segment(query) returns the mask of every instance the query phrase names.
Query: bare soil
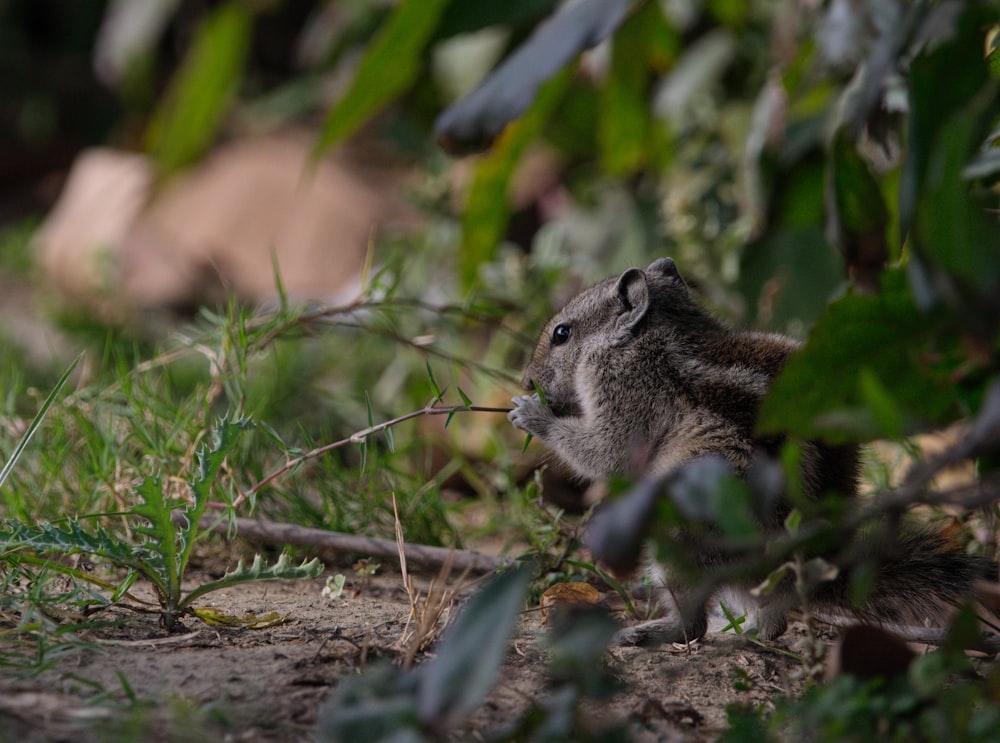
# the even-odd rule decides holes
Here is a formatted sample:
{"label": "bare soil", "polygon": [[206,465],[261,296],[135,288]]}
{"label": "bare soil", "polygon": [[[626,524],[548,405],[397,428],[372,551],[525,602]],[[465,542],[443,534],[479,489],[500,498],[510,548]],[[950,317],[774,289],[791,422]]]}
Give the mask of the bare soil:
{"label": "bare soil", "polygon": [[[313,740],[318,711],[339,680],[362,670],[377,657],[394,656],[411,608],[398,573],[374,577],[366,586],[349,586],[335,601],[321,595],[325,580],[253,584],[208,595],[205,603],[232,615],[279,613],[288,617],[285,623],[260,630],[211,627],[189,618],[186,629],[170,635],[160,627],[156,616],[115,609],[98,618],[107,624],[78,634],[85,645],[57,658],[51,667],[27,678],[0,669],[0,742],[135,740],[150,741],[218,740],[256,742]],[[613,698],[584,711],[596,726],[625,720],[634,741],[715,740],[725,727],[726,705],[738,702],[765,704],[776,692],[795,691],[797,684],[789,680],[801,664],[778,652],[749,645],[730,634],[712,633],[693,647],[613,648],[609,661],[624,688]],[[486,702],[454,735],[457,740],[475,739],[478,734],[505,728],[546,692],[546,654],[539,640],[546,631],[538,611],[524,612],[498,684]],[[776,647],[789,647],[803,631],[795,624]],[[750,689],[741,692],[733,685],[739,675]]]}

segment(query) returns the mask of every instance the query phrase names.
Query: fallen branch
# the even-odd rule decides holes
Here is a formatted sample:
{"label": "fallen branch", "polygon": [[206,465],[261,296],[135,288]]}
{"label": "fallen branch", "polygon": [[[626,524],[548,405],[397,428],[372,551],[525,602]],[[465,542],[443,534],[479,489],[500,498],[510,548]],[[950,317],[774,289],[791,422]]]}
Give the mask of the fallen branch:
{"label": "fallen branch", "polygon": [[[383,558],[399,558],[399,549],[395,540],[384,539],[336,532],[284,523],[262,521],[246,518],[235,518],[238,535],[245,538],[270,543],[328,549],[340,552],[355,552]],[[454,569],[481,572],[492,572],[512,561],[473,551],[412,544],[404,544],[404,550],[407,561],[429,567],[439,568],[449,560]],[[225,534],[229,529],[229,521],[207,516],[201,523],[202,529]]]}

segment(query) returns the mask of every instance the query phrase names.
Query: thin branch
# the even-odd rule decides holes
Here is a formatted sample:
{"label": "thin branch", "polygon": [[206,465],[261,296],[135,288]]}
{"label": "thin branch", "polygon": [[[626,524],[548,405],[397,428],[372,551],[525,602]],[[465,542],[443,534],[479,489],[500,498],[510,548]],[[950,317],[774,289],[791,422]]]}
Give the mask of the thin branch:
{"label": "thin branch", "polygon": [[263,478],[249,489],[241,493],[233,502],[231,508],[237,508],[268,484],[307,461],[352,443],[360,443],[370,436],[402,422],[426,415],[452,415],[462,412],[508,413],[511,409],[470,405],[438,407],[436,399],[423,408],[361,430],[343,439],[318,447],[290,460]]}
{"label": "thin branch", "polygon": [[[398,558],[400,553],[396,540],[383,539],[342,533],[278,522],[269,522],[246,518],[235,518],[237,532],[240,537],[275,544],[301,546],[328,549],[339,552],[354,552],[382,558]],[[512,561],[473,551],[407,543],[403,547],[407,562],[429,567],[442,567],[448,560],[454,569],[481,572],[492,572]],[[211,518],[203,518],[200,528],[223,534],[228,534],[229,522]]]}

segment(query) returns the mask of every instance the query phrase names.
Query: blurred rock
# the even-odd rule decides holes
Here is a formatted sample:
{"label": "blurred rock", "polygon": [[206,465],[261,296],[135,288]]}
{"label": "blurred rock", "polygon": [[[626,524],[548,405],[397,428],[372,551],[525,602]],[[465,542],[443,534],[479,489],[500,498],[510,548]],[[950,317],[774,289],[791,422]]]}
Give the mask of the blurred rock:
{"label": "blurred rock", "polygon": [[245,139],[220,148],[204,162],[156,187],[153,163],[145,156],[105,149],[86,151],[76,161],[59,201],[36,236],[36,249],[46,275],[69,303],[86,307],[107,319],[121,319],[136,310],[191,307],[217,301],[231,291],[243,302],[267,301],[276,297],[273,254],[277,260],[283,285],[290,298],[335,301],[354,298],[359,286],[359,275],[370,238],[383,227],[411,225],[417,218],[403,203],[392,180],[374,169],[367,172],[342,153],[311,163],[312,135],[299,132]]}

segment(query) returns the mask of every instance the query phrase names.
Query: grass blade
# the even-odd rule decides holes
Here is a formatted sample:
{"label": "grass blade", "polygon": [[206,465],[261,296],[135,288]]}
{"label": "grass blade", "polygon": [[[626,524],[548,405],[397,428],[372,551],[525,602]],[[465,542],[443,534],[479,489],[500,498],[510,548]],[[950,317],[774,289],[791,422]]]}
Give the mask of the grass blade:
{"label": "grass blade", "polygon": [[32,437],[40,426],[45,416],[54,403],[59,394],[83,356],[81,352],[62,375],[34,417],[9,458],[0,472],[0,487],[4,483]]}

